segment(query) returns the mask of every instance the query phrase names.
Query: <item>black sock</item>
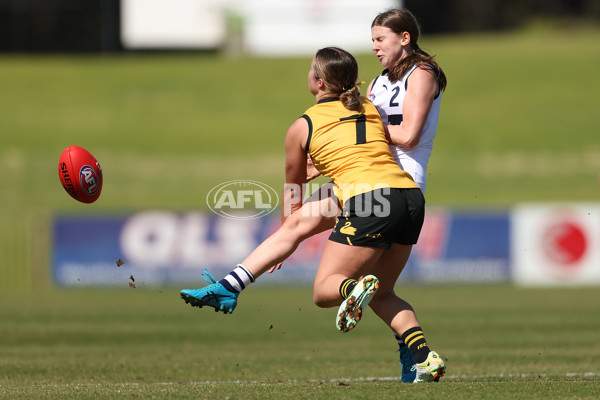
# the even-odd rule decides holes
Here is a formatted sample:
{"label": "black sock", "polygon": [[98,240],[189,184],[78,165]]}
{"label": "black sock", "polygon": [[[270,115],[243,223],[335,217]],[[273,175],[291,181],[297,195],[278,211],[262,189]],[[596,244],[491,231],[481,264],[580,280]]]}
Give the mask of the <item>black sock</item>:
{"label": "black sock", "polygon": [[401,348],[406,347],[406,345],[402,339],[398,334],[394,332],[394,335],[396,339],[399,346],[399,349],[403,349]]}
{"label": "black sock", "polygon": [[401,336],[402,341],[408,346],[411,352],[416,363],[420,363],[424,362],[427,358],[430,351],[421,328],[420,326],[411,328],[404,332]]}
{"label": "black sock", "polygon": [[347,299],[358,282],[356,280],[349,278],[348,278],[343,281],[342,282],[340,286],[339,291],[340,294],[343,299]]}

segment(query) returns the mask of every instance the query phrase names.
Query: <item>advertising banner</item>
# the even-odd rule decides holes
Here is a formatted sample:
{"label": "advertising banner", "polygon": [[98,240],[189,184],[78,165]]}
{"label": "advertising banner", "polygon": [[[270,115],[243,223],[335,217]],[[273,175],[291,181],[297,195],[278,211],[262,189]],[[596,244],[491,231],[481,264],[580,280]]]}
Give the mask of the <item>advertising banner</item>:
{"label": "advertising banner", "polygon": [[335,45],[351,52],[371,52],[370,29],[371,23],[377,14],[387,9],[401,7],[403,3],[396,0],[321,0],[317,1],[295,0],[247,0],[232,3],[232,8],[238,12],[242,19],[244,49],[251,54],[268,56],[313,55],[318,48]]}
{"label": "advertising banner", "polygon": [[218,48],[226,41],[226,5],[220,0],[175,0],[171,1],[157,0],[120,0],[120,13],[121,17],[120,26],[121,41],[125,49],[213,49]]}
{"label": "advertising banner", "polygon": [[506,282],[510,280],[510,258],[509,237],[510,223],[507,212],[453,212],[428,208],[419,241],[413,250],[407,266],[400,279],[423,282],[442,283]]}
{"label": "advertising banner", "polygon": [[[161,210],[151,210],[128,215],[56,216],[53,226],[53,251],[52,272],[55,283],[61,286],[124,286],[134,284],[138,287],[156,287],[166,285],[205,286],[200,274],[207,267],[218,279],[230,271],[281,225],[277,213],[255,219],[227,218],[210,213],[199,212],[179,213]],[[433,209],[428,211],[422,234],[401,277],[401,281],[453,283],[458,282],[496,282],[509,280],[509,222],[507,213],[457,213]],[[305,240],[292,256],[286,260],[282,269],[272,274],[266,274],[258,281],[268,283],[312,283],[329,232],[325,232]]]}
{"label": "advertising banner", "polygon": [[517,283],[525,285],[587,285],[600,283],[600,204],[574,204],[527,204],[518,206],[512,211],[513,227],[511,235],[513,254],[514,278]]}

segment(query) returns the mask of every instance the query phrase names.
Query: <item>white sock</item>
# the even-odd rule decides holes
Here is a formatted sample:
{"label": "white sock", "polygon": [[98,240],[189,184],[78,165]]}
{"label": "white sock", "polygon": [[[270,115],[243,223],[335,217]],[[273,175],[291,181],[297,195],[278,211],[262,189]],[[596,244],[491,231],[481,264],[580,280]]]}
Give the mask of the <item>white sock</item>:
{"label": "white sock", "polygon": [[245,268],[242,264],[238,264],[236,268],[224,278],[234,289],[240,292],[253,282],[255,279],[252,273]]}

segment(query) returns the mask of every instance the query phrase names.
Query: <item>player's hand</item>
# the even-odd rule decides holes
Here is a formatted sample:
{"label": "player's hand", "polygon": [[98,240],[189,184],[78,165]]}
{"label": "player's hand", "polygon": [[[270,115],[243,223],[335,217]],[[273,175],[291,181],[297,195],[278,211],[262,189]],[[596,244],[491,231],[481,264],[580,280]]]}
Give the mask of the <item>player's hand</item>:
{"label": "player's hand", "polygon": [[283,262],[281,262],[276,265],[272,267],[267,271],[270,273],[272,273],[277,270],[281,269]]}
{"label": "player's hand", "polygon": [[310,156],[310,155],[307,154],[307,181],[309,181],[321,175],[314,165]]}

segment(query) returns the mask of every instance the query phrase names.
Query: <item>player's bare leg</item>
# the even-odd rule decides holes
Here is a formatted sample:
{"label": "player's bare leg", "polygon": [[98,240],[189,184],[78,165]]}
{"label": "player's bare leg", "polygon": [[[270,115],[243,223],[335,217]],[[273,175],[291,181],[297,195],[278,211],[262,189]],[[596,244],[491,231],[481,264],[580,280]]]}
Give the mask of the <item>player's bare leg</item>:
{"label": "player's bare leg", "polygon": [[381,282],[380,289],[369,304],[373,310],[396,334],[398,338],[402,339],[411,353],[416,367],[414,382],[426,382],[437,381],[445,374],[445,364],[442,358],[434,351],[430,351],[414,310],[410,304],[395,294],[393,286],[405,266],[411,251],[412,246],[393,244],[391,248],[383,254],[373,271],[374,274],[379,274]]}
{"label": "player's bare leg", "polygon": [[275,265],[283,261],[292,254],[303,240],[322,232],[332,229],[335,224],[335,219],[339,212],[339,206],[335,197],[327,196],[320,199],[318,194],[314,194],[303,204],[301,208],[287,217],[281,227],[253,251],[241,264],[246,268],[257,278]]}
{"label": "player's bare leg", "polygon": [[[378,282],[377,277],[369,274],[373,267],[385,250],[381,248],[358,246],[350,246],[332,241],[328,241],[322,256],[314,283],[313,296],[315,303],[320,307],[339,307],[336,317],[336,326],[342,333],[353,329],[362,317],[362,313],[369,303],[378,288]],[[342,295],[342,291],[345,286],[344,283],[350,281],[356,282],[361,276],[362,278],[347,297]]]}
{"label": "player's bare leg", "polygon": [[332,228],[339,210],[335,196],[322,196],[323,193],[334,193],[330,190],[322,190],[310,197],[299,210],[287,218],[282,226],[258,247],[240,264],[220,281],[216,281],[210,272],[206,269],[202,275],[209,285],[199,289],[185,289],[180,291],[180,296],[185,302],[197,307],[210,306],[216,310],[231,314],[237,305],[237,299],[240,292],[253,282],[258,277],[278,263],[286,259],[296,249],[300,242],[309,237]]}

